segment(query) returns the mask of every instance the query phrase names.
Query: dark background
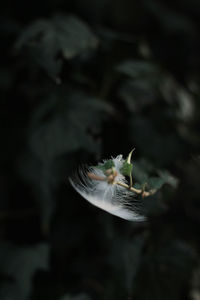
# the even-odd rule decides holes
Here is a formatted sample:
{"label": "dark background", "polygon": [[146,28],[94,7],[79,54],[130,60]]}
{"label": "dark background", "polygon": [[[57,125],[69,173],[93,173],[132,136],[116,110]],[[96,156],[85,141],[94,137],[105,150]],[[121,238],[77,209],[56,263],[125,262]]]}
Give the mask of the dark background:
{"label": "dark background", "polygon": [[[179,0],[169,1],[143,0],[139,1],[123,0],[80,0],[68,1],[58,0],[21,2],[8,0],[0,3],[1,66],[0,71],[1,108],[0,113],[1,130],[0,211],[0,300],[48,299],[69,300],[113,299],[156,300],[200,299],[199,237],[200,233],[200,158],[199,154],[200,80],[200,2],[196,0]],[[156,174],[165,174],[166,184],[152,197],[143,200],[148,218],[147,223],[137,223],[121,220],[89,204],[74,191],[67,179],[81,163],[95,164],[100,160],[121,154],[126,156],[133,147],[137,148],[133,156],[133,178],[143,183]]]}

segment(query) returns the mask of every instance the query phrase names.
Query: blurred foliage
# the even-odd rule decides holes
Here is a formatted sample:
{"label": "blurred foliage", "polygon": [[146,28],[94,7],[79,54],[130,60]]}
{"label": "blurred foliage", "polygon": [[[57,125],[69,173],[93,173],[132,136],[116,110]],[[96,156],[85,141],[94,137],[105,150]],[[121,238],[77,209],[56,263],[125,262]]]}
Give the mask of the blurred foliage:
{"label": "blurred foliage", "polygon": [[[1,127],[0,220],[0,300],[48,299],[53,300],[132,299],[136,300],[187,299],[196,300],[200,298],[199,260],[200,212],[200,140],[199,136],[200,124],[200,70],[200,2],[196,0],[188,1],[143,0],[139,2],[130,0],[58,1],[47,1],[13,2],[7,1],[0,4],[1,67],[0,74],[1,105],[0,116]],[[142,187],[148,183],[148,188],[161,188],[156,194],[142,200],[149,221],[142,223],[132,223],[107,214],[84,201],[70,186],[68,178],[81,163],[96,164],[100,159],[123,154],[125,158],[133,147],[133,182]]]}

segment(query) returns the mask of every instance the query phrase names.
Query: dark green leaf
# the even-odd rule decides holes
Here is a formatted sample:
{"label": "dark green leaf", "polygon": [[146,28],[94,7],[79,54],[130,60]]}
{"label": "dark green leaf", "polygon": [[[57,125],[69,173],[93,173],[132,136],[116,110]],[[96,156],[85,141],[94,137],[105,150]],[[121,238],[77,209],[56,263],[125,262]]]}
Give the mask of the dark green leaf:
{"label": "dark green leaf", "polygon": [[125,176],[130,176],[132,173],[133,165],[129,163],[126,161],[125,161],[121,169],[120,168],[121,173]]}
{"label": "dark green leaf", "polygon": [[104,172],[107,170],[112,168],[115,167],[113,160],[111,159],[112,160],[108,160],[104,163],[103,164],[99,164],[99,165],[95,167],[99,169],[100,169]]}
{"label": "dark green leaf", "polygon": [[150,250],[148,254],[144,256],[143,264],[137,278],[135,286],[135,294],[137,295],[136,300],[146,300],[150,299],[159,300],[161,299],[166,300],[170,299],[174,300],[181,299],[181,290],[188,280],[190,280],[192,270],[194,266],[196,260],[196,256],[192,248],[185,243],[180,241],[169,241],[169,244],[155,249]]}
{"label": "dark green leaf", "polygon": [[165,182],[164,179],[163,179],[159,177],[150,177],[147,182],[149,186],[151,189],[155,189],[157,190],[161,188]]}
{"label": "dark green leaf", "polygon": [[159,76],[159,68],[154,64],[150,62],[143,60],[129,60],[131,61],[126,61],[117,66],[117,71],[121,72],[121,73],[129,76],[133,78],[143,78],[148,77],[151,79],[153,79]]}
{"label": "dark green leaf", "polygon": [[[53,94],[43,103],[38,108],[33,117],[32,122],[33,129],[31,130],[30,137],[30,145],[33,152],[45,162],[50,161],[54,158],[72,151],[83,149],[90,152],[96,152],[99,148],[98,140],[93,139],[92,135],[100,132],[102,122],[112,110],[109,105],[103,101],[94,97],[88,96],[83,93],[63,93],[59,94]],[[45,122],[44,120],[46,115],[49,116]],[[51,103],[50,106],[47,104]]]}
{"label": "dark green leaf", "polygon": [[17,51],[21,51],[24,46],[28,48],[30,57],[33,61],[47,72],[49,76],[56,78],[61,69],[62,64],[62,60],[57,58],[61,54],[66,59],[70,59],[78,55],[87,50],[96,48],[98,41],[96,37],[85,23],[76,17],[72,15],[56,15],[51,19],[47,20],[43,19],[36,21],[27,28],[22,33],[18,39],[16,45]]}
{"label": "dark green leaf", "polygon": [[28,247],[23,246],[23,247],[13,245],[12,243],[0,242],[0,265],[1,273],[10,277],[13,281],[12,288],[8,289],[5,288],[1,291],[2,295],[2,300],[8,299],[21,300],[25,300],[29,299],[31,291],[32,285],[32,281],[34,273],[38,270],[48,270],[49,256],[49,248],[47,244],[40,244],[36,246]]}

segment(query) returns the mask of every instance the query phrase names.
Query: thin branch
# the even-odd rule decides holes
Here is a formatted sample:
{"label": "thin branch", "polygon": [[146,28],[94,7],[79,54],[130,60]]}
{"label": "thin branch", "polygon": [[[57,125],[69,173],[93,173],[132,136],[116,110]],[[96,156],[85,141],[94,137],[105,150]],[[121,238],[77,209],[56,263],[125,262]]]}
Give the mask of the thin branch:
{"label": "thin branch", "polygon": [[[131,186],[119,181],[114,181],[116,176],[117,176],[116,174],[110,175],[106,177],[102,177],[90,172],[86,174],[88,175],[88,177],[93,180],[102,181],[106,181],[110,184],[116,184],[125,188],[137,194],[143,195],[142,196],[143,198],[155,194],[156,190],[157,189],[153,189],[149,191],[145,191],[144,189],[137,189]],[[112,176],[112,178],[109,177]],[[131,183],[132,185],[132,182]]]}
{"label": "thin branch", "polygon": [[114,183],[118,185],[119,185],[129,190],[130,190],[135,193],[143,195],[141,196],[144,197],[145,197],[155,194],[156,190],[145,191],[141,189],[137,189],[133,187],[130,187],[126,184],[118,181]]}

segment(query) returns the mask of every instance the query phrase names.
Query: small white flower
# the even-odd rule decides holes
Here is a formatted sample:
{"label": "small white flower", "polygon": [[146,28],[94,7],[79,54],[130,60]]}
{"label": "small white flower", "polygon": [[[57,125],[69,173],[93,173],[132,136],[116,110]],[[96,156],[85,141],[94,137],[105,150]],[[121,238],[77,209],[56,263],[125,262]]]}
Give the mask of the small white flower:
{"label": "small white flower", "polygon": [[122,157],[122,155],[118,155],[116,158],[112,158],[112,160],[114,167],[105,172],[100,168],[107,162],[106,160],[102,163],[95,167],[80,168],[76,175],[72,178],[69,179],[72,185],[79,194],[88,201],[92,204],[112,214],[127,220],[134,221],[144,221],[145,217],[139,214],[139,200],[134,199],[134,193],[125,187],[118,184],[119,183],[123,184],[127,184],[125,177],[120,171],[125,161]]}

